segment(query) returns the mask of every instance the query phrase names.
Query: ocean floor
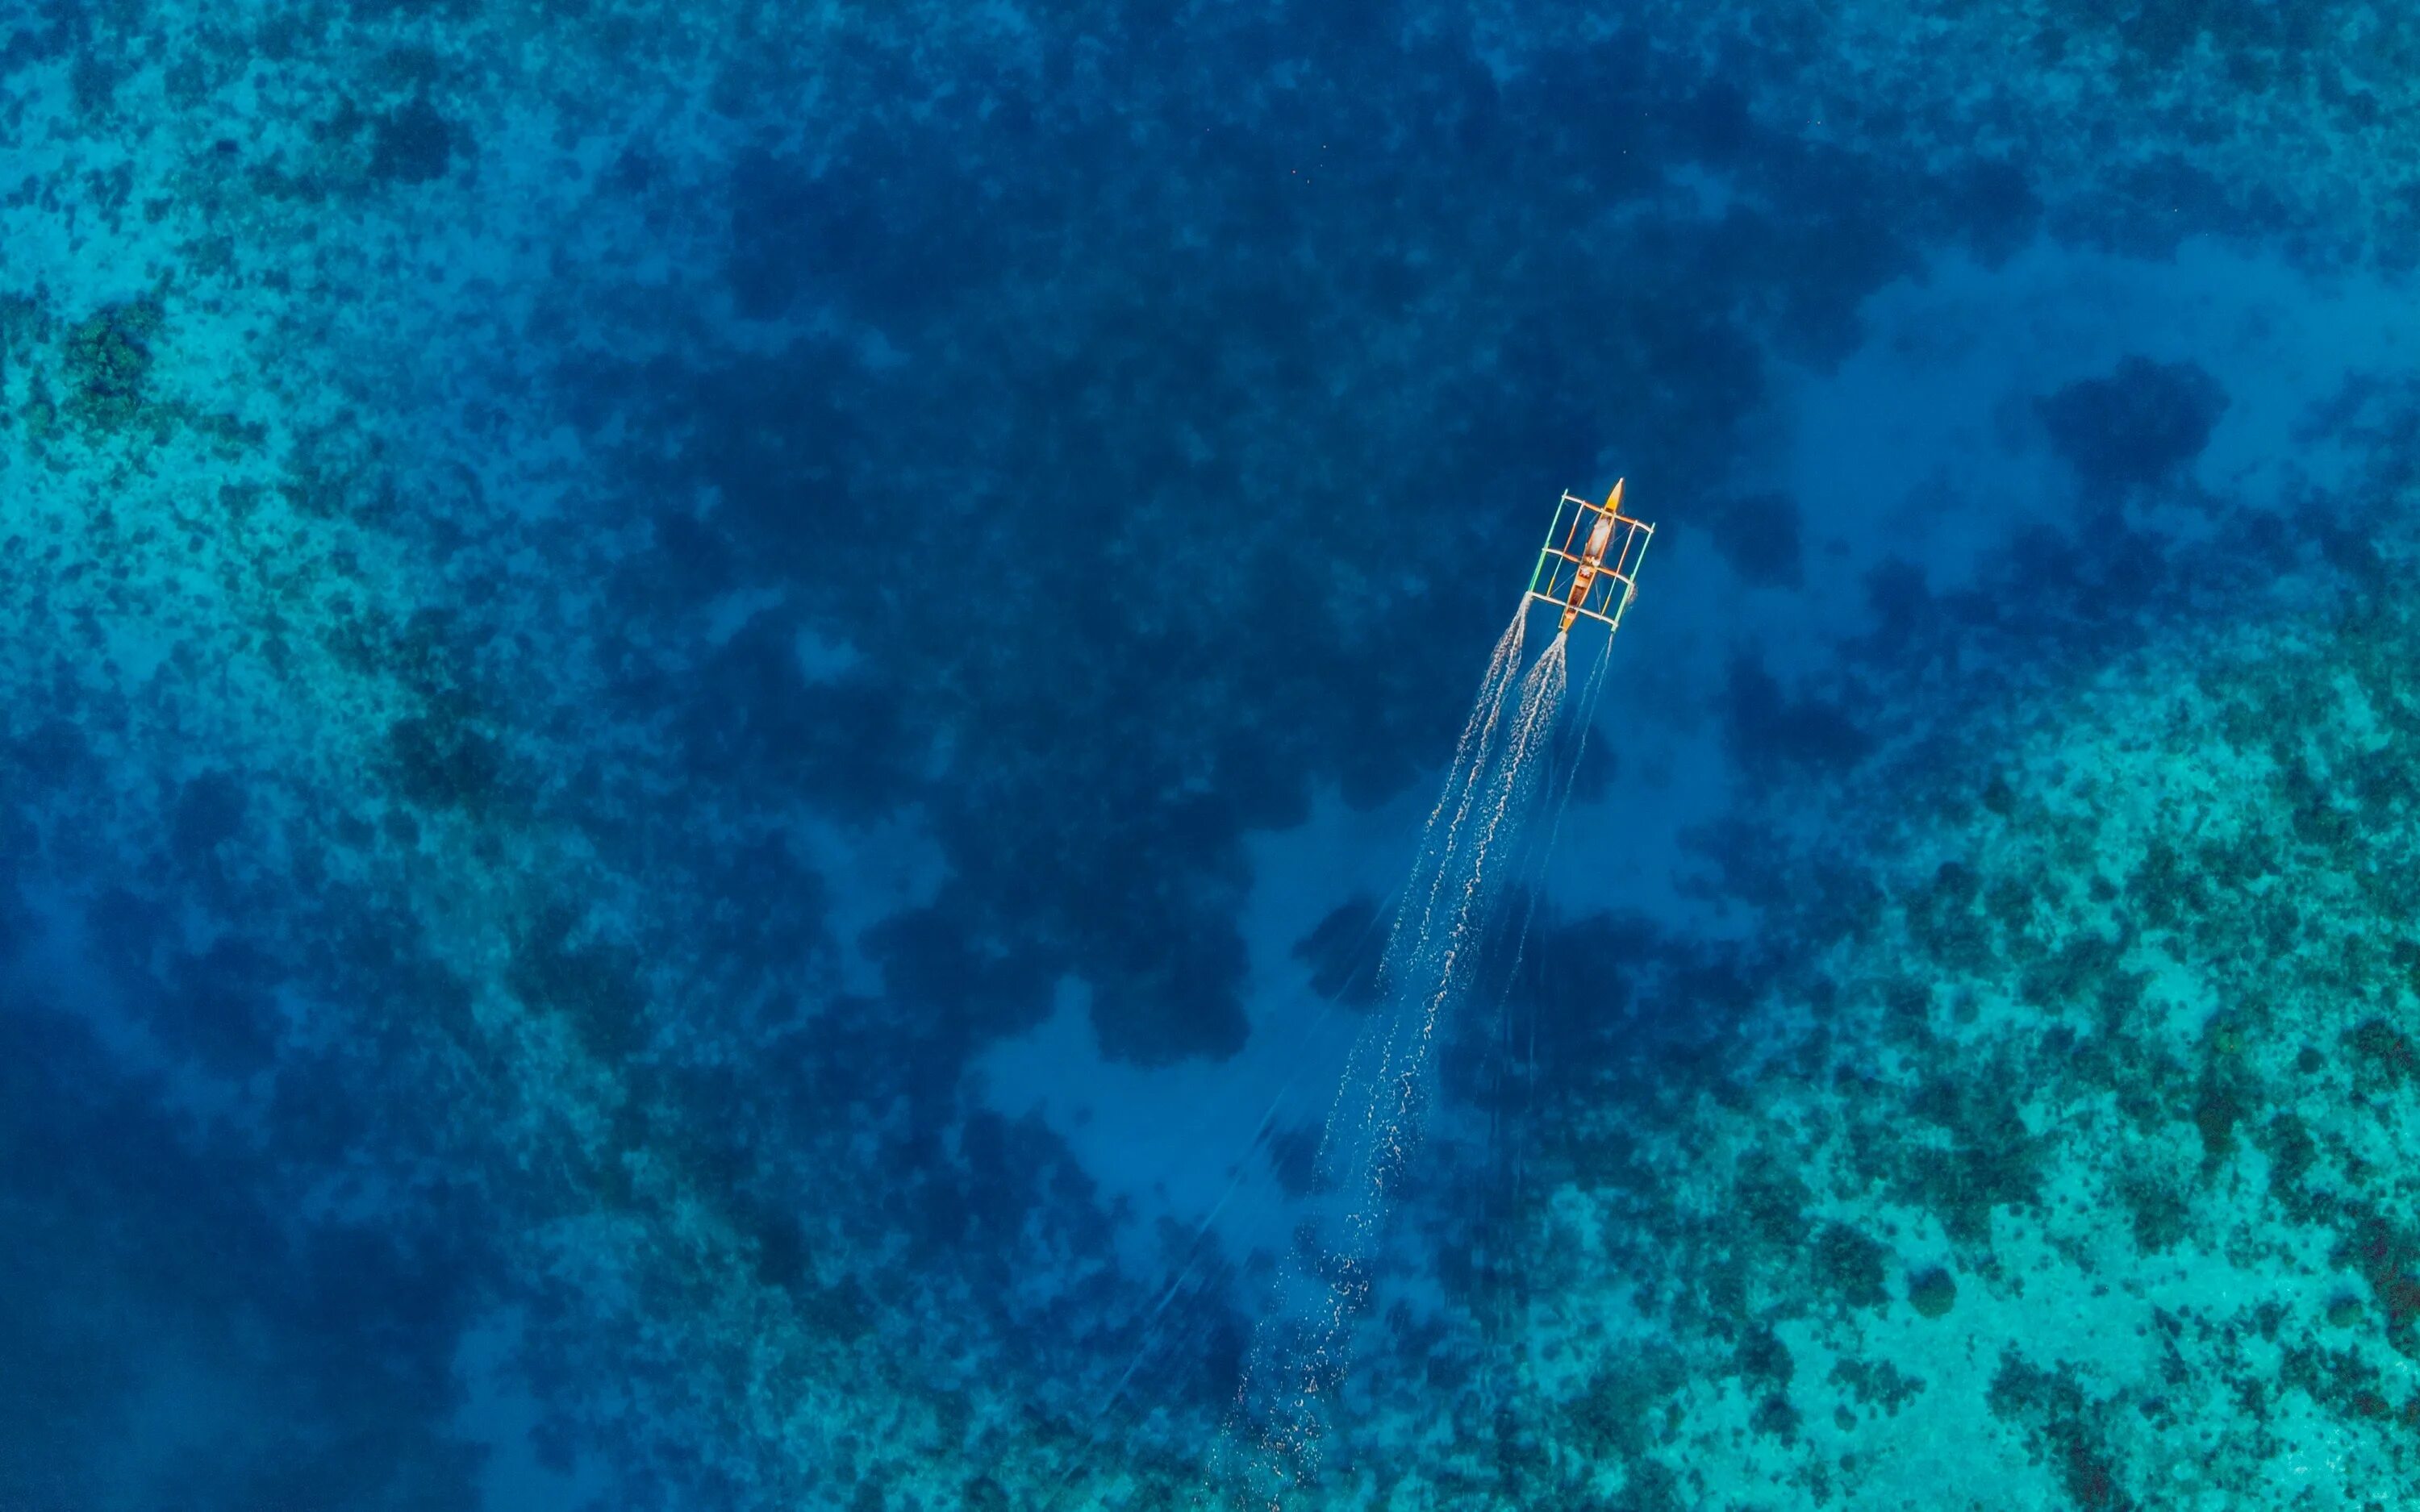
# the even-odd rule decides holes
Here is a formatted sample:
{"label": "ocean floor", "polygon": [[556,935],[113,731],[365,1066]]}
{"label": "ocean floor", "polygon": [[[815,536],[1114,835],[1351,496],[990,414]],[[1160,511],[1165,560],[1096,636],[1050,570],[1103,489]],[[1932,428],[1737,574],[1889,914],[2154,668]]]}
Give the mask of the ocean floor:
{"label": "ocean floor", "polygon": [[[1586,8],[692,5],[621,0],[45,0],[0,11],[0,1512],[1147,1508],[2381,1508],[2420,1498],[2420,1196],[2397,1155],[2420,1131],[2420,737],[2417,36],[2394,9],[2335,1]],[[1618,476],[1655,535],[1594,704],[1572,695],[1465,909],[1428,882],[1458,734],[1560,489],[1598,499]],[[1448,952],[1396,924],[1466,918]]]}

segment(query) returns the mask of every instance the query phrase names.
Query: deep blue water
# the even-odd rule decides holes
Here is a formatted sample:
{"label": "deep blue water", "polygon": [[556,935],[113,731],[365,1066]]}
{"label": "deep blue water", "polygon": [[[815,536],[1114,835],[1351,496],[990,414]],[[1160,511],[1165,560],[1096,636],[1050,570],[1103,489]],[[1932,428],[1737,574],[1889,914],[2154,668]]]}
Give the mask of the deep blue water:
{"label": "deep blue water", "polygon": [[[799,8],[731,0],[244,0],[218,7],[32,1],[0,8],[0,1512],[653,1508],[2388,1508],[2420,1493],[2420,1214],[2404,1167],[2420,1119],[2413,480],[2420,475],[2416,41],[2399,10],[2335,1],[1451,10],[1400,5]],[[1654,534],[1619,637],[1576,627],[1567,692],[1489,850],[1439,850],[1464,723],[1562,492],[1600,500],[1616,478]]]}

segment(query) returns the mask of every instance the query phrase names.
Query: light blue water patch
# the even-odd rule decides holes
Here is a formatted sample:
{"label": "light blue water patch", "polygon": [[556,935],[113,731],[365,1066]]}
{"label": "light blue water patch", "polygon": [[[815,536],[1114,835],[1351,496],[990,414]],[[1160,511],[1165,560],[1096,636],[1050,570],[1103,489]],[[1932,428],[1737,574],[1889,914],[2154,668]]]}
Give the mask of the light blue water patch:
{"label": "light blue water patch", "polygon": [[[1872,296],[1861,314],[1868,340],[1833,371],[1787,373],[1776,403],[1747,426],[1751,447],[1697,478],[1633,480],[1637,507],[1652,518],[1665,494],[1681,518],[1710,491],[1772,491],[1793,506],[1805,567],[1796,584],[1752,583],[1732,565],[1718,524],[1667,530],[1658,538],[1599,723],[1625,775],[1603,801],[1576,803],[1550,868],[1550,896],[1567,909],[1637,908],[1680,929],[1736,933],[1753,921],[1697,894],[1688,833],[1724,813],[1740,779],[1726,759],[1722,730],[1702,717],[1707,690],[1722,686],[1730,657],[1745,647],[1785,681],[1824,674],[1845,641],[1872,632],[1865,579],[1885,561],[1912,563],[1934,594],[1959,592],[2022,531],[2038,524],[2075,532],[2067,549],[2088,554],[2102,544],[2078,524],[2077,479],[2049,445],[2035,402],[2075,381],[2104,378],[2129,354],[2206,368],[2229,399],[2190,474],[2195,483],[2276,515],[2278,535],[2242,548],[2288,558],[2303,546],[2293,510],[2307,491],[2339,486],[2363,445],[2314,418],[2359,379],[2394,371],[2420,347],[2420,309],[2408,282],[2375,274],[2315,277],[2273,253],[2195,238],[2171,261],[2123,258],[2040,239],[1995,269],[1954,254]],[[2208,519],[2187,505],[2135,510],[2134,524],[2184,545],[2207,539]]]}

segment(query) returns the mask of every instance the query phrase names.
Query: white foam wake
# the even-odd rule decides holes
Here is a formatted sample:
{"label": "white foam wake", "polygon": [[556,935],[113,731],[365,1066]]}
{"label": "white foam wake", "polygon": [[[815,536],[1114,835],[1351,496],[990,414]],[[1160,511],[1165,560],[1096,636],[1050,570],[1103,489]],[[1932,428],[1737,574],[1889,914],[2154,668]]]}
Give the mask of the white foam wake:
{"label": "white foam wake", "polygon": [[1525,617],[1517,613],[1496,647],[1437,802],[1425,826],[1378,971],[1379,999],[1354,1047],[1322,1134],[1316,1167],[1326,1193],[1325,1211],[1299,1233],[1280,1266],[1276,1298],[1256,1330],[1242,1384],[1213,1466],[1213,1502],[1273,1509],[1317,1473],[1338,1395],[1345,1384],[1353,1332],[1366,1306],[1389,1199],[1423,1134],[1438,1029],[1472,993],[1493,910],[1527,847],[1519,843],[1550,757],[1555,725],[1568,685],[1567,639],[1559,634],[1517,682]]}

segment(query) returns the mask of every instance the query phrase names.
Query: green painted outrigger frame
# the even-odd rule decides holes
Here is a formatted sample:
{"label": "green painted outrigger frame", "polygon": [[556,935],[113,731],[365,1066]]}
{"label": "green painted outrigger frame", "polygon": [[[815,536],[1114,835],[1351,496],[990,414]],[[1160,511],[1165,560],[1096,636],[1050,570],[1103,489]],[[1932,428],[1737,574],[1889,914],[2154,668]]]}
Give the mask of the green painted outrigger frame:
{"label": "green painted outrigger frame", "polygon": [[[1621,619],[1635,595],[1637,572],[1655,527],[1618,511],[1619,485],[1603,504],[1563,492],[1548,529],[1525,597],[1544,603],[1559,611],[1569,609],[1606,625],[1609,634],[1619,629]],[[1590,563],[1574,546],[1582,540],[1582,528],[1607,515],[1614,522],[1614,534],[1577,603],[1572,601],[1571,589]],[[1563,575],[1567,566],[1572,574],[1568,580]],[[1563,544],[1556,545],[1559,531]]]}

